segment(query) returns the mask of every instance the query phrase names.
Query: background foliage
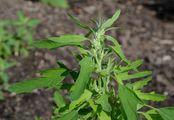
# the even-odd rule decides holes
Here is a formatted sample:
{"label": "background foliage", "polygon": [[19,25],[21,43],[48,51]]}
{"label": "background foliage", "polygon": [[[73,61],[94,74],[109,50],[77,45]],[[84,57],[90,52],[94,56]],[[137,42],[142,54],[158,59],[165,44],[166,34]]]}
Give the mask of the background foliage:
{"label": "background foliage", "polygon": [[17,15],[17,19],[11,20],[1,20],[0,23],[0,83],[3,84],[2,88],[0,89],[4,89],[7,90],[9,85],[8,84],[8,80],[9,78],[7,73],[7,69],[15,65],[16,63],[16,61],[14,60],[10,60],[12,56],[14,56],[19,57],[17,56],[23,57],[27,57],[29,53],[29,51],[28,50],[32,48],[33,36],[33,29],[38,25],[39,21],[35,19],[30,19],[23,14],[22,12],[18,12]]}

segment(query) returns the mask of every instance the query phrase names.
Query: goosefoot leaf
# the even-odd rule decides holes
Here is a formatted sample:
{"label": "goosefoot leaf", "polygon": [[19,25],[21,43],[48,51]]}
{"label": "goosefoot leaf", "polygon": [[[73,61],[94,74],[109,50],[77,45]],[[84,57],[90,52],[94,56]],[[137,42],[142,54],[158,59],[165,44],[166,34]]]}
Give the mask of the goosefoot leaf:
{"label": "goosefoot leaf", "polygon": [[108,115],[103,111],[100,111],[102,112],[98,114],[99,120],[111,120],[111,117]]}
{"label": "goosefoot leaf", "polygon": [[150,77],[148,77],[142,80],[137,81],[133,83],[132,84],[134,90],[137,90],[143,88],[146,84],[147,86],[148,82],[152,80],[152,79],[151,75]]}
{"label": "goosefoot leaf", "polygon": [[123,109],[124,113],[125,111],[126,116],[124,116],[126,120],[138,120],[137,109],[137,105],[142,103],[138,98],[134,92],[130,89],[123,85],[119,84],[118,96],[119,96]]}
{"label": "goosefoot leaf", "polygon": [[121,46],[117,41],[116,39],[110,36],[106,36],[106,39],[112,42],[113,42],[114,45],[110,46],[114,51],[121,59],[122,60],[128,64],[131,62],[126,58],[126,57],[123,52]]}
{"label": "goosefoot leaf", "polygon": [[148,120],[163,120],[160,115],[156,110],[157,109],[152,109],[146,112],[141,112],[142,115]]}
{"label": "goosefoot leaf", "polygon": [[128,74],[128,72],[123,73],[119,73],[118,72],[117,77],[122,80],[127,80],[139,78],[145,77],[150,75],[153,73],[150,71],[142,71],[144,72],[139,72],[132,74]]}
{"label": "goosefoot leaf", "polygon": [[100,98],[96,100],[96,103],[101,105],[104,111],[109,112],[111,112],[111,108],[112,109],[110,104],[109,103],[108,98],[109,100],[109,96],[107,94],[103,94],[99,97]]}
{"label": "goosefoot leaf", "polygon": [[45,40],[41,40],[34,43],[34,45],[38,48],[54,49],[57,48],[65,46],[82,46],[82,42],[87,39],[82,35],[62,35],[64,36],[56,37],[52,37],[48,38]]}
{"label": "goosefoot leaf", "polygon": [[[38,78],[34,78],[30,80],[27,80],[13,84],[9,87],[9,91],[14,92],[19,94],[20,93],[26,93],[31,92],[35,89],[38,89],[48,87],[60,87],[61,83],[60,82],[66,77],[61,75],[67,70],[60,68],[56,68],[58,69],[54,69],[44,70],[44,72],[42,72],[43,77]],[[53,75],[52,77],[53,73],[55,73],[54,76]]]}
{"label": "goosefoot leaf", "polygon": [[66,104],[62,95],[57,91],[54,93],[54,97],[53,98],[56,104],[59,108],[64,107]]}
{"label": "goosefoot leaf", "polygon": [[92,58],[88,57],[83,58],[80,62],[80,66],[81,66],[79,75],[75,83],[74,82],[74,86],[73,86],[71,91],[72,91],[70,95],[71,99],[74,100],[78,99],[84,91],[88,82],[90,78],[90,76],[93,70],[93,67],[92,62],[93,64]]}
{"label": "goosefoot leaf", "polygon": [[123,66],[119,66],[119,70],[120,68],[119,72],[126,72],[132,70],[136,70],[143,62],[143,60],[136,60],[136,61],[129,63],[129,65],[122,67]]}
{"label": "goosefoot leaf", "polygon": [[68,13],[69,18],[79,27],[85,29],[90,30],[90,26],[89,28],[87,24],[86,26],[86,24],[81,22],[79,19],[72,15]]}
{"label": "goosefoot leaf", "polygon": [[147,100],[156,101],[164,101],[166,98],[167,97],[162,95],[151,93],[145,93],[138,91],[135,92],[138,97],[143,100]]}
{"label": "goosefoot leaf", "polygon": [[105,22],[103,24],[101,27],[101,29],[105,29],[111,27],[113,24],[118,18],[121,12],[120,10],[117,10],[113,16]]}
{"label": "goosefoot leaf", "polygon": [[12,92],[14,92],[18,94],[21,93],[26,93],[31,92],[35,89],[39,89],[42,88],[47,87],[50,80],[51,79],[46,78],[42,78],[43,77],[39,78],[35,78],[28,80],[23,81],[15,84],[13,84],[9,87],[9,91]]}
{"label": "goosefoot leaf", "polygon": [[70,112],[64,115],[63,115],[59,118],[56,120],[77,120],[78,118],[78,111],[74,110]]}
{"label": "goosefoot leaf", "polygon": [[66,9],[69,8],[69,5],[67,0],[41,0],[42,2],[49,5],[54,7],[58,7]]}
{"label": "goosefoot leaf", "polygon": [[166,107],[164,108],[160,108],[159,111],[158,111],[161,116],[164,120],[173,120],[174,118],[174,107]]}
{"label": "goosefoot leaf", "polygon": [[72,110],[76,108],[77,106],[78,105],[79,105],[84,102],[89,100],[91,98],[92,94],[93,93],[88,90],[86,88],[84,92],[79,98],[79,99],[72,101],[70,105],[69,104],[69,109]]}

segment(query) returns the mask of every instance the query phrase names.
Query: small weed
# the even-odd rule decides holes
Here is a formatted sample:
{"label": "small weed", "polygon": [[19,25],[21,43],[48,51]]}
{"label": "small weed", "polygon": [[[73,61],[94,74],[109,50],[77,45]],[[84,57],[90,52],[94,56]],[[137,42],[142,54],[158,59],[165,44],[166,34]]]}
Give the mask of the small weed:
{"label": "small weed", "polygon": [[6,20],[0,21],[0,84],[3,84],[2,88],[0,88],[0,92],[2,89],[7,90],[9,85],[8,82],[9,78],[6,72],[7,69],[15,65],[17,63],[9,60],[12,56],[16,56],[27,57],[29,52],[27,51],[32,48],[33,36],[33,29],[38,25],[39,21],[34,19],[30,19],[23,14],[22,12],[18,12],[17,14],[18,18],[14,20]]}

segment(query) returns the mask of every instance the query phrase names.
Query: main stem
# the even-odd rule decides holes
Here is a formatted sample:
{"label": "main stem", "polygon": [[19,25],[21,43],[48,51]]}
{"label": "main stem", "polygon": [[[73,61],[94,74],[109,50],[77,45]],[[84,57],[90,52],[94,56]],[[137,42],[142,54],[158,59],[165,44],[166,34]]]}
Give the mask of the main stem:
{"label": "main stem", "polygon": [[103,61],[104,59],[107,55],[108,54],[106,50],[105,52],[105,46],[104,42],[105,38],[104,36],[105,32],[104,30],[98,30],[94,35],[94,40],[92,41],[92,45],[91,54],[94,59],[96,67],[95,71],[98,75],[97,81],[98,85],[97,83],[98,89],[100,91],[97,91],[101,94],[106,93],[104,92],[109,92],[108,84],[109,84],[110,77],[111,76],[106,73],[105,75],[102,74],[104,70],[108,69],[110,67],[109,60],[107,61],[108,63],[106,67],[107,68],[103,68]]}

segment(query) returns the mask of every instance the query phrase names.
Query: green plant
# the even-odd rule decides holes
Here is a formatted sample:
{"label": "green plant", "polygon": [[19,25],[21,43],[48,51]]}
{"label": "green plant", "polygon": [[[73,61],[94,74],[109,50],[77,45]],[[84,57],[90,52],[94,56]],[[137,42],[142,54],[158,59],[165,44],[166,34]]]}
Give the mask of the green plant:
{"label": "green plant", "polygon": [[15,62],[11,60],[10,62],[11,57],[14,56],[18,56],[27,57],[28,55],[28,50],[32,48],[33,36],[33,28],[36,27],[39,22],[39,21],[34,19],[30,19],[23,14],[22,12],[18,12],[17,14],[18,18],[15,20],[6,20],[0,21],[0,84],[3,84],[2,88],[0,88],[0,92],[3,89],[7,90],[9,85],[8,84],[8,76],[6,72],[7,69],[15,65],[16,62]]}
{"label": "green plant", "polygon": [[35,117],[34,120],[43,120],[39,117]]}
{"label": "green plant", "polygon": [[[40,77],[29,80],[24,81],[11,85],[10,90],[11,92],[20,93],[25,93],[32,92],[32,90],[40,88],[53,88],[56,90],[54,94],[54,100],[57,106],[54,110],[54,113],[51,120],[98,120],[96,119],[105,120],[138,120],[143,118],[149,120],[172,120],[174,116],[174,107],[159,108],[155,108],[147,104],[150,101],[162,101],[166,99],[166,97],[162,95],[157,94],[153,92],[146,93],[142,91],[142,88],[148,84],[152,78],[150,71],[139,71],[138,68],[144,62],[141,60],[131,61],[126,58],[124,54],[118,41],[111,36],[106,34],[106,31],[116,28],[111,27],[120,15],[120,10],[118,10],[111,18],[103,22],[100,21],[96,22],[96,26],[92,28],[85,24],[81,22],[76,18],[70,15],[70,18],[80,27],[87,30],[88,32],[87,36],[79,35],[65,35],[58,37],[51,37],[45,40],[39,41],[34,44],[39,48],[53,49],[66,46],[75,46],[79,49],[79,53],[76,53],[76,58],[79,62],[80,68],[79,70],[72,70],[65,66],[62,62],[58,61],[58,67],[51,69],[40,71]],[[74,82],[72,83],[67,83],[63,81],[67,76],[71,76]],[[65,90],[68,95],[63,94]],[[89,46],[87,43],[91,43]],[[86,44],[83,42],[87,42]]]}
{"label": "green plant", "polygon": [[69,5],[67,0],[42,0],[40,1],[51,6],[56,7],[63,8],[65,9],[69,8]]}
{"label": "green plant", "polygon": [[11,21],[12,27],[13,28],[15,28],[15,30],[11,39],[13,39],[11,44],[15,45],[14,46],[13,48],[16,54],[20,54],[24,56],[25,57],[29,56],[28,55],[28,50],[32,48],[33,40],[33,29],[39,24],[39,20],[35,19],[30,19],[23,14],[23,12],[18,12],[17,14],[18,18],[17,20],[13,20]]}

